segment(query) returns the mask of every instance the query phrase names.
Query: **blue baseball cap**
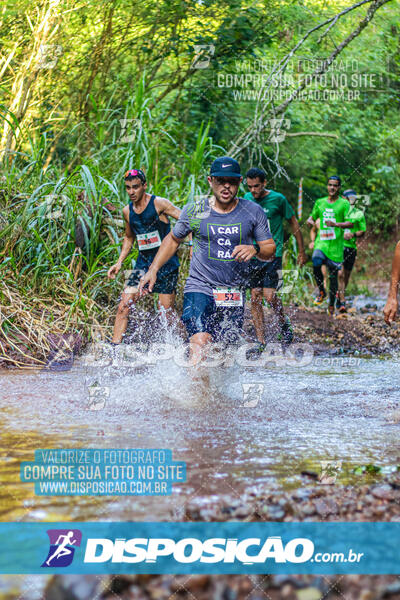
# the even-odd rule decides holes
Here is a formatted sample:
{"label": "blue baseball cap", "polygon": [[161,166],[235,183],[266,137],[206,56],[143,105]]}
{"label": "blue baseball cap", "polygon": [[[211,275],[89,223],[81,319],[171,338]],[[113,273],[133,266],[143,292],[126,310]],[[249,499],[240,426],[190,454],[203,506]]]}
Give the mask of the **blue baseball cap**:
{"label": "blue baseball cap", "polygon": [[240,164],[234,159],[230,157],[225,156],[214,160],[211,166],[210,172],[210,176],[224,177],[234,177],[241,178]]}

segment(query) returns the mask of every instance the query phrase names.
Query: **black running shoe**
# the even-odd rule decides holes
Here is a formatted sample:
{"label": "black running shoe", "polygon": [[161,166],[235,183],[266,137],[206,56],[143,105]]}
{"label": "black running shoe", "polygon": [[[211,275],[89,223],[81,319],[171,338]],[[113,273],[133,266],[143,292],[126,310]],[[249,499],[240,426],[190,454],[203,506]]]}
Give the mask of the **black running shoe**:
{"label": "black running shoe", "polygon": [[281,325],[280,329],[280,333],[278,335],[278,340],[282,342],[283,344],[287,346],[291,344],[293,340],[294,334],[291,322],[288,316],[286,316],[285,319],[285,323]]}
{"label": "black running shoe", "polygon": [[246,351],[246,359],[249,360],[253,359],[256,360],[262,353],[265,349],[267,344],[259,342],[253,347]]}

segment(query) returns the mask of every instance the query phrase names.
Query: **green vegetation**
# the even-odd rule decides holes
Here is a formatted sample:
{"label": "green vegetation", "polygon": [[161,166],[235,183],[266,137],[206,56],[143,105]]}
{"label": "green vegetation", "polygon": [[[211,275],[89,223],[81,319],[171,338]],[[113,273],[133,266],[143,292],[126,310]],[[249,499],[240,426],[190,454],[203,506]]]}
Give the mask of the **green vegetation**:
{"label": "green vegetation", "polygon": [[[295,206],[299,179],[304,176],[303,221],[316,198],[324,194],[327,174],[340,173],[345,185],[368,197],[367,219],[370,229],[381,236],[392,230],[400,215],[399,182],[400,143],[398,101],[400,82],[399,0],[369,0],[341,15],[352,3],[342,0],[333,4],[320,0],[286,1],[265,0],[249,4],[239,0],[161,0],[157,3],[132,1],[6,0],[0,14],[0,257],[1,353],[16,351],[16,364],[24,364],[24,355],[36,349],[40,360],[44,360],[48,332],[78,331],[90,337],[109,327],[122,281],[107,281],[106,270],[116,260],[122,231],[115,219],[126,202],[122,176],[127,169],[138,165],[145,169],[153,192],[165,196],[180,206],[207,189],[205,177],[212,158],[227,152],[239,158],[244,170],[252,164],[265,167],[272,187],[282,191]],[[304,268],[293,289],[300,304],[307,304],[310,288],[310,269]],[[286,97],[257,99],[262,80],[267,86],[271,69],[276,69],[275,91],[290,92]],[[84,226],[85,250],[78,255],[73,238],[76,220]],[[286,243],[285,269],[294,269],[295,249]],[[289,97],[301,83],[312,98]],[[105,197],[118,210],[115,214],[101,204]],[[273,118],[287,120],[279,125],[270,122]],[[350,100],[348,90],[360,92]]]}

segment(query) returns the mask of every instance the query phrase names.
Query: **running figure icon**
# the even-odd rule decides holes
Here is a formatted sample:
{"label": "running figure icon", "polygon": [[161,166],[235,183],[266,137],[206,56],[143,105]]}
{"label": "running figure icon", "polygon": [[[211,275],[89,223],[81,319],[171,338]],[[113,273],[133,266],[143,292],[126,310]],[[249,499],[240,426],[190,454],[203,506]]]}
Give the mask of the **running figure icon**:
{"label": "running figure icon", "polygon": [[[69,531],[67,535],[60,535],[55,543],[59,546],[52,555],[46,562],[47,565],[50,566],[50,562],[56,557],[60,558],[67,555],[72,554],[72,550],[66,546],[71,545],[78,543],[76,539],[71,539],[74,535],[73,531]],[[62,542],[59,540],[63,540]]]}

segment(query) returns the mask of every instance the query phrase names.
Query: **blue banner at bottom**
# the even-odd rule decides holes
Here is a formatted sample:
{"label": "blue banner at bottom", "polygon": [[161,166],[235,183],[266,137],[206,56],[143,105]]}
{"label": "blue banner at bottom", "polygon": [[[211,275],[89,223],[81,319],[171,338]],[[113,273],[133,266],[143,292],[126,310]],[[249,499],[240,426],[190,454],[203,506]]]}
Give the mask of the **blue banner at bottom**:
{"label": "blue banner at bottom", "polygon": [[54,573],[97,574],[143,573],[152,574],[240,574],[276,574],[400,574],[400,523],[279,523],[263,522],[257,523],[227,522],[223,523],[173,522],[117,522],[65,522],[61,523],[0,523],[0,574],[50,574]]}

